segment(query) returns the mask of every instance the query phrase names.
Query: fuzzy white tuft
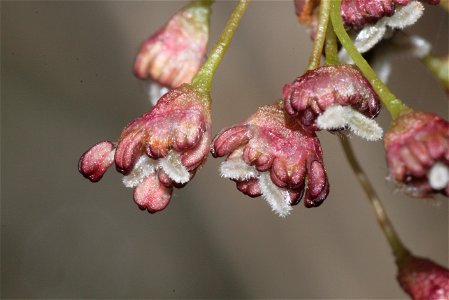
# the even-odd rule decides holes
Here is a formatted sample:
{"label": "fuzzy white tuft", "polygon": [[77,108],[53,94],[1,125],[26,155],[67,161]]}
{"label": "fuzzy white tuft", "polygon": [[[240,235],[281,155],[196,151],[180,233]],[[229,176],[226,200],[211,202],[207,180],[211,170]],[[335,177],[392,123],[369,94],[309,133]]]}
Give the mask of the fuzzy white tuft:
{"label": "fuzzy white tuft", "polygon": [[154,160],[143,154],[137,161],[133,169],[129,175],[123,177],[122,181],[125,186],[131,188],[135,187],[141,183],[147,177],[154,172],[157,168],[157,161]]}
{"label": "fuzzy white tuft", "polygon": [[347,126],[353,110],[348,106],[334,105],[327,108],[316,120],[316,124],[320,129],[325,130],[332,130],[345,128]]}
{"label": "fuzzy white tuft", "polygon": [[438,162],[429,170],[428,175],[429,183],[432,188],[436,190],[444,189],[449,183],[449,167],[444,164],[440,162]]}
{"label": "fuzzy white tuft", "polygon": [[170,150],[166,157],[159,159],[159,165],[164,171],[168,176],[169,178],[178,183],[182,184],[188,182],[190,179],[190,175],[188,171],[185,167],[181,162],[180,156],[176,151]]}
{"label": "fuzzy white tuft", "polygon": [[348,125],[351,132],[358,136],[363,138],[368,141],[376,141],[381,139],[383,135],[383,129],[379,126],[375,120],[367,117],[357,111],[353,110],[353,114],[350,120]]}
{"label": "fuzzy white tuft", "polygon": [[[395,12],[391,17],[384,17],[374,24],[372,25],[367,25],[361,30],[357,34],[354,40],[354,44],[360,53],[364,53],[372,48],[385,37],[388,38],[386,35],[388,26],[393,29],[403,29],[413,24],[423,15],[424,7],[419,1],[413,1],[406,5],[407,6],[398,7]],[[341,61],[349,63],[352,61],[345,49],[342,49],[339,54]],[[426,51],[422,48],[424,53]]]}
{"label": "fuzzy white tuft", "polygon": [[247,164],[240,158],[232,158],[225,161],[221,163],[220,170],[221,176],[229,179],[240,180],[246,180],[257,177],[259,173],[255,167]]}
{"label": "fuzzy white tuft", "polygon": [[383,18],[376,23],[372,25],[366,25],[357,35],[354,41],[354,44],[360,53],[365,53],[373,47],[380,41],[381,41],[385,34],[386,30],[385,23]]}
{"label": "fuzzy white tuft", "polygon": [[385,20],[386,25],[392,28],[397,29],[404,29],[404,28],[414,24],[423,14],[424,8],[423,4],[417,1],[413,1],[406,5],[407,6],[398,7],[395,12],[391,17],[384,17],[383,20]]}
{"label": "fuzzy white tuft", "polygon": [[271,180],[269,172],[261,172],[259,178],[259,182],[263,198],[268,202],[274,212],[278,214],[281,217],[285,217],[290,214],[292,207],[290,204],[290,198],[288,192],[276,186]]}
{"label": "fuzzy white tuft", "polygon": [[378,125],[376,121],[363,115],[349,106],[334,105],[326,109],[326,111],[317,118],[316,125],[323,130],[333,130],[347,128],[353,133],[369,141],[373,141],[381,139],[383,134],[382,128]]}

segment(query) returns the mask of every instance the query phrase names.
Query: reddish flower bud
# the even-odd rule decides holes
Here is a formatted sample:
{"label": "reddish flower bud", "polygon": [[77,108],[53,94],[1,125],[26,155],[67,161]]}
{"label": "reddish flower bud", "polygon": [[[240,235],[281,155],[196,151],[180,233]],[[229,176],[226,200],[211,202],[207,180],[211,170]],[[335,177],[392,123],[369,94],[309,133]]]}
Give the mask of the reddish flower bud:
{"label": "reddish flower bud", "polygon": [[115,146],[111,142],[107,141],[103,141],[96,144],[86,151],[81,157],[78,164],[78,168],[80,173],[86,178],[93,182],[99,181],[107,170],[112,164],[114,161]]}
{"label": "reddish flower bud", "polygon": [[183,8],[169,20],[167,24],[143,43],[136,58],[134,66],[134,72],[137,77],[143,79],[150,79],[156,81],[163,86],[171,88],[175,88],[184,83],[190,83],[195,74],[197,73],[205,57],[208,39],[209,27],[210,4],[196,2]]}
{"label": "reddish flower bud", "polygon": [[297,17],[298,15],[298,20],[302,23],[309,24],[312,22],[315,8],[319,7],[320,1],[318,0],[294,0],[295,10]]}
{"label": "reddish flower bud", "polygon": [[390,16],[394,14],[396,6],[403,6],[408,4],[411,0],[342,0],[341,7],[341,15],[345,24],[350,27],[358,29],[362,28],[365,24],[370,23],[374,23],[381,18],[386,16]]}
{"label": "reddish flower bud", "polygon": [[137,186],[134,191],[134,200],[137,205],[143,210],[147,209],[149,213],[154,213],[163,210],[169,203],[171,196],[173,188],[164,186],[159,180],[157,174],[153,173],[153,174],[145,178],[142,183]]}
{"label": "reddish flower bud", "polygon": [[290,84],[286,84],[283,88],[283,97],[286,111],[292,116],[298,119],[303,126],[308,127],[312,130],[320,129],[315,122],[318,116],[325,112],[329,107],[337,105],[342,106],[349,106],[369,118],[374,118],[379,113],[380,107],[379,99],[370,84],[356,67],[349,65],[339,65],[335,66],[323,66],[313,70],[308,71]]}
{"label": "reddish flower bud", "polygon": [[405,191],[414,196],[423,197],[428,196],[434,193],[441,193],[449,196],[449,123],[437,115],[432,113],[416,112],[411,112],[398,117],[393,123],[389,130],[385,135],[384,143],[386,151],[386,155],[390,176],[398,183],[400,187],[405,187]]}
{"label": "reddish flower bud", "polygon": [[[407,27],[414,24],[423,14],[424,10],[424,6],[419,1],[413,0],[342,0],[341,13],[343,20],[347,27],[356,29],[357,33],[354,41],[354,45],[360,53],[364,53],[372,48],[386,36],[392,36],[386,33],[391,32],[390,28],[402,30]],[[345,62],[350,61],[348,54],[343,48],[339,57]],[[430,4],[436,4],[440,1],[434,0],[426,0]]]}
{"label": "reddish flower bud", "polygon": [[285,114],[282,108],[282,103],[261,107],[244,122],[222,131],[213,141],[212,153],[214,157],[228,156],[220,168],[223,176],[237,182],[237,188],[242,192],[252,197],[263,196],[271,206],[273,210],[282,216],[287,216],[292,206],[299,202],[305,191],[304,202],[307,207],[319,206],[326,199],[329,189],[328,181],[323,163],[321,146],[318,137],[313,133],[306,133],[299,124]]}
{"label": "reddish flower bud", "polygon": [[169,202],[173,187],[182,187],[193,177],[197,169],[205,162],[210,148],[211,136],[210,130],[211,124],[209,95],[198,92],[189,85],[185,84],[178,88],[170,91],[162,97],[151,110],[128,125],[123,131],[115,149],[111,142],[101,142],[90,149],[80,158],[80,170],[84,176],[94,181],[98,181],[105,170],[115,160],[117,170],[125,175],[123,182],[125,186],[135,188],[134,197],[135,201],[141,208],[145,208],[150,212],[155,212],[163,209]]}
{"label": "reddish flower bud", "polygon": [[403,290],[414,300],[442,300],[449,299],[449,270],[439,265],[428,259],[410,256],[398,263],[398,273],[397,278]]}

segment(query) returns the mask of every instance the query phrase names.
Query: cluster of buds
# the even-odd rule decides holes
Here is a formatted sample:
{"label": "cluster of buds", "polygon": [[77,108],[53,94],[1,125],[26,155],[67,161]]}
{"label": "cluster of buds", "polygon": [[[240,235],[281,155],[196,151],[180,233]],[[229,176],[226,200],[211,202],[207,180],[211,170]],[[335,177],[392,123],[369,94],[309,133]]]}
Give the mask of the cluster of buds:
{"label": "cluster of buds", "polygon": [[349,65],[338,65],[336,66],[323,66],[305,73],[290,84],[286,84],[283,89],[283,96],[286,111],[306,128],[313,131],[321,129],[330,130],[342,130],[348,128],[354,133],[368,140],[376,140],[382,138],[382,129],[372,119],[376,117],[381,109],[379,99],[370,84],[356,67]]}
{"label": "cluster of buds", "polygon": [[244,122],[224,130],[214,139],[212,153],[214,157],[227,157],[220,167],[222,176],[235,181],[239,190],[250,197],[263,196],[275,212],[281,216],[285,216],[289,214],[292,205],[296,205],[304,195],[304,203],[306,207],[315,207],[320,205],[327,196],[329,189],[328,181],[323,163],[321,145],[315,133],[308,133],[293,119],[285,113],[281,102],[260,108]]}
{"label": "cluster of buds", "polygon": [[[94,145],[81,156],[78,167],[82,175],[93,182],[98,182],[112,164],[123,176],[123,182],[126,187],[134,188],[134,200],[138,207],[151,213],[163,210],[170,202],[174,188],[180,188],[187,184],[205,162],[210,151],[214,157],[226,157],[220,168],[221,175],[235,182],[238,190],[251,197],[263,197],[275,213],[282,217],[289,215],[293,206],[303,200],[305,207],[319,207],[329,195],[329,182],[324,165],[321,145],[317,135],[318,130],[343,133],[349,132],[370,141],[382,139],[383,130],[374,120],[381,108],[379,90],[373,81],[365,78],[362,66],[336,63],[323,66],[314,66],[290,83],[283,85],[281,101],[261,107],[244,121],[223,130],[212,140],[211,129],[211,102],[208,84],[204,84],[203,74],[213,77],[212,62],[202,74],[201,67],[205,60],[208,37],[211,0],[196,0],[177,12],[160,30],[144,41],[135,60],[134,73],[139,78],[151,81],[151,95],[154,106],[149,111],[126,126],[116,142],[102,141]],[[439,193],[449,196],[449,122],[434,114],[403,110],[394,121],[385,136],[384,141],[390,177],[403,189],[414,196],[424,197]],[[333,11],[340,19],[340,26],[355,33],[355,49],[362,53],[372,48],[384,35],[388,29],[401,29],[413,23],[422,15],[423,5],[417,0],[342,0],[340,10]],[[414,299],[449,299],[449,271],[429,260],[408,255],[398,263],[399,271],[398,280],[405,291]],[[316,26],[320,0],[294,0],[296,12],[301,22]],[[414,53],[421,58],[428,57],[430,46],[418,38],[413,38]],[[225,36],[231,34],[239,20],[238,13],[225,31]],[[227,46],[222,44],[212,56],[217,62]],[[439,0],[426,0],[430,4],[438,4]],[[243,12],[247,4],[240,4],[240,8]],[[334,54],[337,58],[336,42]],[[346,56],[343,50],[340,57]]]}
{"label": "cluster of buds", "polygon": [[425,197],[437,193],[441,193],[449,197],[449,123],[434,113],[412,112],[402,115],[395,120],[386,135],[384,141],[390,176],[400,187],[404,187],[406,192],[418,197]]}
{"label": "cluster of buds", "polygon": [[116,143],[105,141],[98,143],[85,152],[79,160],[79,171],[87,178],[93,182],[100,180],[104,173],[114,162],[118,171],[124,175],[123,182],[125,186],[134,188],[134,200],[139,207],[153,213],[163,209],[168,205],[174,187],[182,187],[194,176],[196,171],[206,160],[211,139],[210,100],[207,95],[197,91],[189,85],[185,84],[164,95],[150,111],[132,122],[124,129],[119,139]]}

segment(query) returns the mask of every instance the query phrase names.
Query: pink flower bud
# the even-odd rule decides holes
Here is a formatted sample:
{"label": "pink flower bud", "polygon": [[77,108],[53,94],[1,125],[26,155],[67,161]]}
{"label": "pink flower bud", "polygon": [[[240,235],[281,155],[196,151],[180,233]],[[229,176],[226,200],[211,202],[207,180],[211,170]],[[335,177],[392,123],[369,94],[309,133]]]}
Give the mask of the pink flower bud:
{"label": "pink flower bud", "polygon": [[[360,29],[367,24],[371,24],[376,22],[383,17],[388,17],[393,15],[397,7],[408,5],[412,0],[342,0],[341,7],[341,16],[346,26],[357,29]],[[423,2],[431,4],[438,4],[440,0],[427,0]]]}
{"label": "pink flower bud", "polygon": [[134,200],[137,205],[143,210],[147,209],[149,213],[154,213],[162,210],[169,204],[171,197],[173,188],[164,186],[159,180],[157,174],[152,174],[144,179],[142,183],[137,186],[134,191]]}
{"label": "pink flower bud", "polygon": [[110,166],[111,166],[114,161],[115,146],[111,142],[107,141],[103,141],[96,144],[86,151],[81,157],[78,164],[79,172],[86,178],[93,182],[99,181]]}
{"label": "pink flower bud", "polygon": [[328,181],[323,163],[321,146],[318,137],[313,133],[306,133],[299,124],[285,114],[282,108],[282,102],[260,108],[243,123],[224,130],[213,141],[212,153],[214,157],[228,157],[221,167],[222,175],[236,182],[240,191],[252,197],[263,196],[277,213],[282,216],[288,215],[292,205],[298,204],[305,191],[304,202],[307,207],[319,206],[326,199],[329,189]]}
{"label": "pink flower bud", "polygon": [[204,60],[207,48],[209,29],[209,25],[210,5],[198,3],[188,5],[182,9],[169,20],[167,24],[143,43],[136,58],[134,66],[134,72],[137,77],[141,79],[151,79],[166,87],[175,88],[184,83],[190,83],[192,79],[199,69]]}
{"label": "pink flower bud", "polygon": [[397,278],[403,290],[414,300],[442,300],[449,299],[449,270],[439,265],[428,259],[410,256],[398,263],[398,273]]}
{"label": "pink flower bud", "polygon": [[390,16],[394,14],[395,10],[395,6],[403,6],[408,4],[411,0],[346,0],[342,0],[341,7],[341,14],[344,22],[347,26],[359,29],[363,27],[366,23],[374,23],[378,20],[385,16]]}
{"label": "pink flower bud", "polygon": [[441,193],[449,196],[449,123],[437,115],[432,113],[418,112],[413,112],[402,115],[395,120],[389,130],[385,135],[384,143],[386,151],[387,162],[391,178],[397,182],[400,187],[405,187],[405,191],[414,196],[421,197],[429,196],[434,193]]}
{"label": "pink flower bud", "polygon": [[198,168],[205,162],[210,148],[211,136],[210,100],[209,95],[195,90],[190,85],[184,84],[178,88],[170,91],[162,97],[151,110],[128,125],[123,131],[115,149],[111,142],[101,142],[90,149],[80,158],[80,171],[85,177],[97,182],[114,160],[118,171],[124,174],[123,182],[125,186],[135,188],[134,197],[135,202],[142,208],[152,212],[160,211],[168,205],[172,192],[173,187],[181,187],[191,180]]}
{"label": "pink flower bud", "polygon": [[374,118],[379,113],[380,107],[379,99],[369,83],[355,66],[349,65],[339,65],[335,66],[323,66],[313,70],[308,71],[290,84],[286,84],[283,88],[283,97],[286,111],[297,119],[303,125],[313,130],[319,129],[315,123],[316,118],[330,107],[335,105],[346,106],[350,106],[355,110],[370,118]]}

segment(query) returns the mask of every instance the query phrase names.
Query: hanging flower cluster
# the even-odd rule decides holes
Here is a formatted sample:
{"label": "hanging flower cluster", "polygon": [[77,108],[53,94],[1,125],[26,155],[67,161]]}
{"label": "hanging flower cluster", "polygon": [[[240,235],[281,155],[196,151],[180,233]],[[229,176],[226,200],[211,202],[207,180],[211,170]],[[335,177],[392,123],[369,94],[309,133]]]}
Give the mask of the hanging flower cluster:
{"label": "hanging flower cluster", "polygon": [[[226,157],[220,168],[221,175],[235,182],[238,190],[251,197],[263,197],[275,213],[282,217],[288,216],[301,199],[306,207],[318,207],[332,194],[323,158],[323,151],[316,131],[325,130],[340,136],[353,134],[369,141],[384,140],[389,175],[404,192],[416,197],[427,197],[437,194],[449,196],[449,122],[434,113],[415,112],[392,93],[376,74],[361,54],[375,46],[387,33],[402,29],[416,22],[423,13],[425,5],[414,0],[294,0],[295,8],[299,20],[311,27],[314,44],[307,71],[278,90],[283,98],[271,105],[262,106],[244,121],[223,130],[212,139],[211,124],[211,81],[250,0],[240,0],[230,18],[219,40],[206,58],[212,0],[196,0],[181,9],[158,31],[143,42],[135,60],[134,71],[137,78],[151,81],[150,95],[154,105],[150,110],[127,125],[115,142],[102,141],[89,148],[80,158],[78,168],[82,175],[93,182],[99,181],[112,164],[123,176],[123,185],[134,189],[134,202],[142,209],[153,213],[163,210],[170,202],[174,189],[184,187],[204,164],[210,151],[213,157]],[[394,249],[399,269],[398,279],[404,290],[414,299],[447,299],[449,294],[449,271],[427,259],[411,256],[391,229],[384,231]],[[403,36],[391,39],[390,50],[401,44],[403,52],[423,60],[443,84],[448,82],[436,60],[431,57],[431,45],[420,37]],[[354,157],[349,144],[343,139],[342,144],[349,161],[369,196],[373,194],[370,184]],[[394,119],[384,137],[383,130],[375,121],[382,104]],[[385,228],[391,225],[378,203],[375,209],[379,223]],[[389,56],[385,55],[380,66],[388,78]],[[427,4],[438,4],[439,0],[426,0]],[[325,59],[323,66],[321,62],[323,54]]]}
{"label": "hanging flower cluster", "polygon": [[272,105],[261,107],[243,123],[224,130],[214,139],[212,153],[214,157],[227,157],[226,161],[221,165],[221,175],[235,181],[239,190],[243,193],[251,197],[263,196],[275,212],[281,216],[288,215],[292,206],[298,203],[304,195],[304,203],[306,207],[315,207],[320,205],[328,195],[329,187],[325,169],[323,163],[321,146],[318,137],[313,133],[308,133],[293,119],[284,112],[281,102]]}

